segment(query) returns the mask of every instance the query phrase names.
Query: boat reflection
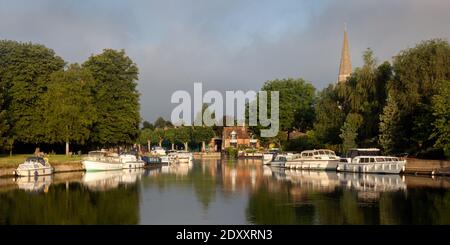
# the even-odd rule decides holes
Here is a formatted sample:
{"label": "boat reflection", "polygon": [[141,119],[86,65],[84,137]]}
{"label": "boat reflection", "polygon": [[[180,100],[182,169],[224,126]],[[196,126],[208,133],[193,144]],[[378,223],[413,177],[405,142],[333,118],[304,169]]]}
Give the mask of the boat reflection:
{"label": "boat reflection", "polygon": [[32,192],[48,192],[49,186],[51,185],[53,177],[52,175],[48,175],[46,176],[30,176],[18,177],[14,179],[14,181],[17,185],[19,189]]}
{"label": "boat reflection", "polygon": [[193,163],[191,161],[190,163],[176,164],[177,163],[173,164],[165,165],[161,166],[161,173],[164,174],[173,174],[179,176],[187,176],[189,172],[193,167]]}
{"label": "boat reflection", "polygon": [[82,184],[91,190],[99,191],[103,191],[116,188],[121,184],[125,185],[134,184],[138,181],[145,172],[145,169],[125,169],[121,170],[90,172],[86,172],[82,179]]}
{"label": "boat reflection", "polygon": [[358,197],[365,200],[378,199],[381,192],[406,191],[407,187],[404,177],[397,175],[369,174],[351,173],[340,173],[325,171],[292,170],[288,169],[268,167],[264,168],[264,176],[270,176],[275,180],[283,182],[290,182],[294,188],[298,188],[303,191],[311,191],[332,192],[339,188],[354,190],[358,192]]}

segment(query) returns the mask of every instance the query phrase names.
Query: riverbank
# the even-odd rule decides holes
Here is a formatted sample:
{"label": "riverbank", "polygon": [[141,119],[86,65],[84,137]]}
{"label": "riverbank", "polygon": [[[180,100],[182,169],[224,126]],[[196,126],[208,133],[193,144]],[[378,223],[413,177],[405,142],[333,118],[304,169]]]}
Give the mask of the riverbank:
{"label": "riverbank", "polygon": [[[55,170],[55,173],[59,173],[80,171],[84,171],[83,167],[81,163],[81,156],[53,155],[49,155],[48,158],[50,163]],[[26,158],[30,156],[30,155],[23,154],[23,155],[4,156],[0,157],[0,177],[9,177],[13,176],[13,172],[18,166],[20,164],[24,162]]]}
{"label": "riverbank", "polygon": [[431,160],[425,159],[407,158],[407,162],[405,172],[405,174],[424,175],[450,175],[450,161],[444,160]]}

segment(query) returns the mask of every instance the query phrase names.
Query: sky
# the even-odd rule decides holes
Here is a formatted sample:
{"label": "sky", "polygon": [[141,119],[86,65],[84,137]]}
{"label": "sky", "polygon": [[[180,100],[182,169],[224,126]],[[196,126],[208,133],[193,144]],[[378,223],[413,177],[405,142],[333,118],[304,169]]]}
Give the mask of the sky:
{"label": "sky", "polygon": [[101,53],[104,48],[123,49],[139,67],[138,89],[141,95],[141,116],[143,120],[154,121],[159,115],[169,119],[172,111],[177,105],[170,102],[171,94],[177,90],[186,90],[193,94],[193,83],[203,82],[203,90],[217,90],[223,92],[229,90],[259,90],[267,80],[287,78],[302,78],[310,82],[319,90],[336,81],[343,38],[344,22],[347,26],[353,67],[362,66],[362,54],[367,47],[373,50],[379,62],[389,61],[401,50],[412,47],[420,41],[435,38],[450,39],[450,0],[281,0],[277,1],[261,0],[119,0],[0,0],[0,39],[5,39],[44,44],[68,62],[84,62],[90,55]]}

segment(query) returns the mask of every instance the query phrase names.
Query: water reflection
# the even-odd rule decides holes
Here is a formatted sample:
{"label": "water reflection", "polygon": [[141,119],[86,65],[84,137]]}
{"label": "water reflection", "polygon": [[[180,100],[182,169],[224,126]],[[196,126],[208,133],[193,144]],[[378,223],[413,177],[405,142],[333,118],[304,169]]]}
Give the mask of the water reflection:
{"label": "water reflection", "polygon": [[48,189],[52,181],[53,176],[49,175],[47,176],[35,176],[19,177],[15,179],[14,180],[18,187],[18,188],[26,191],[35,192],[48,192]]}
{"label": "water reflection", "polygon": [[58,174],[39,178],[0,179],[0,224],[450,224],[450,182],[448,178],[435,178],[409,176],[343,173],[316,171],[288,170],[263,166],[259,160],[236,161],[204,160],[189,164],[178,164],[155,167],[148,169],[98,172]]}
{"label": "water reflection", "polygon": [[102,191],[110,189],[117,188],[121,184],[135,184],[141,177],[145,171],[144,169],[122,169],[124,170],[110,171],[86,172],[82,178],[82,182],[85,186],[91,190],[98,191]]}

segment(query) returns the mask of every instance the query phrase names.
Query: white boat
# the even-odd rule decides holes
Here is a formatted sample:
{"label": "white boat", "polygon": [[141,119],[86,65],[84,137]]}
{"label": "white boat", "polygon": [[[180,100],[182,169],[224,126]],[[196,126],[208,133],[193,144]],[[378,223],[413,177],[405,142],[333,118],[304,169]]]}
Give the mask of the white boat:
{"label": "white boat", "polygon": [[187,151],[178,151],[174,152],[170,152],[168,155],[169,161],[171,163],[185,164],[189,164],[193,163],[193,154]]}
{"label": "white boat", "polygon": [[19,189],[26,190],[24,191],[38,192],[42,191],[47,192],[52,182],[52,175],[48,176],[49,175],[46,175],[42,176],[35,176],[19,177],[14,180],[16,184],[17,184]]}
{"label": "white boat", "polygon": [[340,159],[335,153],[334,151],[326,149],[320,149],[316,150],[309,150],[303,151],[299,154],[298,154],[292,159],[286,161],[285,166],[287,168],[297,169],[314,170],[336,170]]}
{"label": "white boat", "polygon": [[28,157],[25,161],[25,162],[19,165],[17,169],[13,172],[14,175],[21,176],[35,176],[50,175],[53,173],[53,169],[51,165],[49,163],[47,158],[37,157]]}
{"label": "white boat", "polygon": [[266,165],[273,160],[274,160],[274,157],[280,152],[278,148],[273,148],[268,151],[264,153],[263,154],[263,164]]}
{"label": "white boat", "polygon": [[169,163],[170,161],[169,160],[169,156],[165,155],[166,156],[160,156],[161,162],[162,163]]}
{"label": "white boat", "polygon": [[154,148],[151,152],[152,155],[163,156],[167,155],[166,150],[162,147],[157,147],[159,146],[155,147]]}
{"label": "white boat", "polygon": [[269,165],[275,167],[285,167],[286,162],[293,160],[298,155],[296,154],[291,153],[288,153],[284,154],[280,154],[274,155],[273,159],[265,164],[265,165]]}
{"label": "white boat", "polygon": [[406,166],[406,160],[401,159],[397,157],[387,156],[380,156],[380,150],[376,148],[368,148],[366,149],[351,149],[348,154],[349,158],[342,158],[337,167],[337,171],[347,172],[370,173],[397,174],[405,170]]}
{"label": "white boat", "polygon": [[100,171],[115,170],[119,170],[123,169],[123,165],[121,160],[119,156],[116,154],[111,154],[107,152],[101,151],[91,151],[87,156],[83,158],[82,163],[83,166],[86,171]]}
{"label": "white boat", "polygon": [[125,169],[133,169],[142,168],[145,166],[145,162],[141,159],[135,155],[131,154],[122,154],[119,156],[121,163],[122,161],[122,168]]}

